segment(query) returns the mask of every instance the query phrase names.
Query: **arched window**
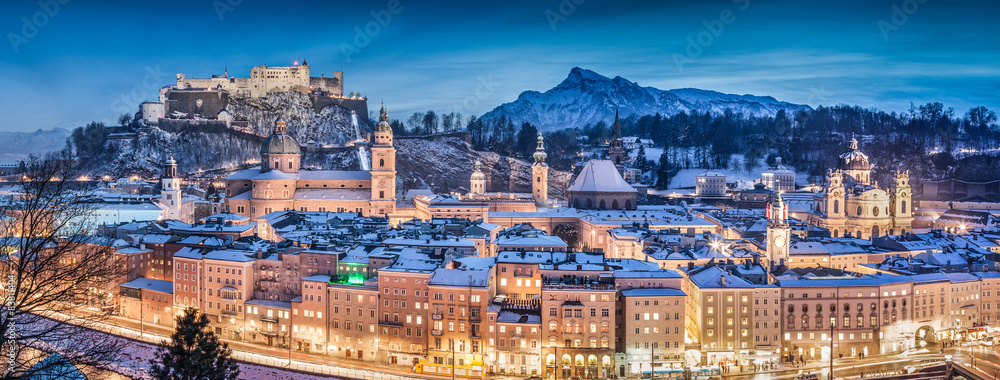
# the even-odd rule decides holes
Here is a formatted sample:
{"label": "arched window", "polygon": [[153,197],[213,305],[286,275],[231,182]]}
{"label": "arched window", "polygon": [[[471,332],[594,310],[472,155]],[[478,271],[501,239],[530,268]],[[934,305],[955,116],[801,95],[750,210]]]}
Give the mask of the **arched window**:
{"label": "arched window", "polygon": [[605,200],[604,201],[603,199],[599,201],[599,209],[603,210],[606,209],[606,205]]}
{"label": "arched window", "polygon": [[834,200],[833,207],[833,213],[839,213],[839,200]]}
{"label": "arched window", "polygon": [[536,183],[540,183],[541,177],[536,177]]}
{"label": "arched window", "polygon": [[907,213],[907,203],[904,199],[902,202],[901,200],[901,213]]}
{"label": "arched window", "polygon": [[586,202],[586,208],[588,209],[592,209],[593,207],[593,200],[591,199],[587,199]]}
{"label": "arched window", "polygon": [[385,165],[384,159],[380,159],[379,161],[379,165],[380,167],[384,167]]}
{"label": "arched window", "polygon": [[630,200],[626,200],[625,203],[624,208],[630,210],[631,208],[631,204]]}
{"label": "arched window", "polygon": [[619,209],[619,205],[617,200],[613,200],[612,203],[612,209]]}

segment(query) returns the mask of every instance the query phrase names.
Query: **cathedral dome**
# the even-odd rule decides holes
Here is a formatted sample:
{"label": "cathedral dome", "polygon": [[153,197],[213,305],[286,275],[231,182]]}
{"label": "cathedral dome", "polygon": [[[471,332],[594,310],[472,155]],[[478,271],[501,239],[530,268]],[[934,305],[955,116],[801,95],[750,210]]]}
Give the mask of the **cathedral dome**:
{"label": "cathedral dome", "polygon": [[293,137],[287,134],[286,122],[280,116],[275,122],[275,128],[274,133],[266,138],[262,144],[261,151],[261,155],[270,154],[301,154],[300,146]]}
{"label": "cathedral dome", "polygon": [[292,137],[286,134],[274,134],[265,139],[262,145],[261,154],[301,154],[300,146]]}
{"label": "cathedral dome", "polygon": [[868,156],[859,150],[857,140],[852,136],[850,143],[850,150],[844,153],[839,156],[838,169],[843,170],[871,170],[871,166],[869,162]]}

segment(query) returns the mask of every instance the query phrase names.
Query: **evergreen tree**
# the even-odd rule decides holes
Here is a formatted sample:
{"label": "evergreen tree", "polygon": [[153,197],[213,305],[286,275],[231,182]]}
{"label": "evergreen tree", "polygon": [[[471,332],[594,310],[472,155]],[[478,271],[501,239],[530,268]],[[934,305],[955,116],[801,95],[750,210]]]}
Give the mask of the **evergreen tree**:
{"label": "evergreen tree", "polygon": [[216,380],[234,380],[238,378],[240,370],[236,361],[230,357],[232,351],[227,344],[220,342],[218,338],[209,328],[209,321],[206,315],[193,308],[187,308],[182,315],[176,318],[176,331],[172,334],[170,343],[164,342],[160,344],[158,351],[159,358],[152,359],[150,373],[155,379],[170,380],[193,380],[197,379]]}

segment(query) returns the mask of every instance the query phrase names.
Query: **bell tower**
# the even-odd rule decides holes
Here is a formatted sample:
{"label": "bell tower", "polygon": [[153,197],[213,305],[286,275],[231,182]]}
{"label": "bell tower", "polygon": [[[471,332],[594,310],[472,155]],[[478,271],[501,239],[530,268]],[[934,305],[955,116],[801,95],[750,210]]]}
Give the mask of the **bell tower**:
{"label": "bell tower", "polygon": [[538,133],[537,146],[536,151],[533,156],[535,161],[532,165],[532,195],[535,202],[539,204],[547,203],[548,188],[547,183],[549,169],[545,161],[547,157],[544,147],[544,139],[542,133]]}
{"label": "bell tower", "polygon": [[181,220],[180,210],[182,202],[181,187],[180,179],[177,175],[177,165],[171,153],[168,160],[164,164],[164,172],[161,179],[161,195],[160,202],[168,208],[164,212],[164,218],[172,220]]}
{"label": "bell tower", "polygon": [[481,161],[477,159],[475,163],[474,170],[470,178],[470,188],[469,195],[481,195],[485,193],[485,185],[486,179],[485,175],[482,170],[482,165]]}
{"label": "bell tower", "polygon": [[387,215],[395,212],[396,196],[395,182],[396,178],[395,163],[395,149],[393,145],[393,133],[388,120],[387,112],[383,104],[380,113],[380,118],[373,135],[373,142],[371,146],[371,178],[372,182],[371,187],[372,191],[369,215]]}
{"label": "bell tower", "polygon": [[902,234],[911,230],[913,218],[912,207],[913,209],[912,198],[912,192],[909,183],[909,177],[908,172],[897,172],[895,188],[891,196],[892,200],[893,228],[892,234]]}
{"label": "bell tower", "polygon": [[768,205],[767,211],[768,223],[767,222],[766,236],[767,240],[766,245],[767,258],[771,268],[782,265],[786,265],[789,261],[790,228],[787,222],[787,209],[783,202],[780,192],[778,193],[771,204]]}

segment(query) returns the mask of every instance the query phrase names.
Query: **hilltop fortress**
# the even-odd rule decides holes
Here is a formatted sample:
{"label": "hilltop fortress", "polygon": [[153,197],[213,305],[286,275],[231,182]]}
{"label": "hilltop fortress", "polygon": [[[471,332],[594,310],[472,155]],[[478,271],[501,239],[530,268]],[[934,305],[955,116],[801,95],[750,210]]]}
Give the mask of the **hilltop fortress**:
{"label": "hilltop fortress", "polygon": [[176,73],[176,84],[165,86],[159,90],[159,101],[142,103],[137,119],[141,117],[147,125],[156,126],[170,130],[177,130],[193,125],[205,126],[216,125],[232,128],[235,121],[245,127],[246,121],[238,122],[227,109],[231,99],[241,99],[258,98],[277,93],[297,92],[308,95],[314,112],[319,113],[327,106],[336,105],[355,112],[363,122],[368,122],[367,99],[357,95],[345,97],[343,85],[343,71],[334,71],[332,78],[322,74],[318,77],[311,76],[311,69],[307,61],[289,66],[275,66],[259,65],[251,68],[249,78],[230,77],[227,67],[223,74],[212,75],[208,78],[190,78],[181,73]]}
{"label": "hilltop fortress", "polygon": [[182,73],[178,73],[175,89],[181,90],[202,89],[212,90],[217,89],[224,90],[237,97],[261,97],[271,93],[295,91],[306,94],[319,93],[330,96],[337,97],[343,97],[343,71],[334,71],[333,77],[328,78],[323,75],[316,77],[310,77],[310,66],[304,60],[301,65],[270,67],[266,65],[261,65],[251,68],[250,78],[239,78],[229,77],[227,69],[223,75],[213,75],[209,78],[188,78]]}

